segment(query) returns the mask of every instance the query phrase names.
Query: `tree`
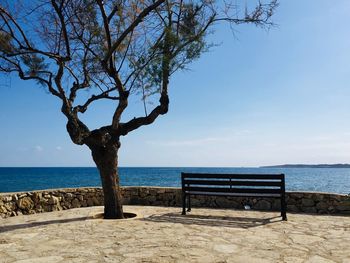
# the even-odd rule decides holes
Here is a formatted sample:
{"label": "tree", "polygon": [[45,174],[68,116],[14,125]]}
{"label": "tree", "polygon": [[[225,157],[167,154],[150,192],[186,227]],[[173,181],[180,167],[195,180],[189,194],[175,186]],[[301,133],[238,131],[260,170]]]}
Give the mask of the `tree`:
{"label": "tree", "polygon": [[[211,46],[207,41],[207,37],[217,23],[224,22],[234,25],[249,23],[259,26],[272,26],[270,19],[278,5],[277,0],[270,0],[266,3],[258,2],[253,6],[246,6],[242,12],[238,6],[226,1],[201,0],[44,0],[22,1],[0,0],[0,72],[17,75],[23,80],[32,80],[43,86],[62,103],[61,110],[67,119],[66,127],[71,139],[75,144],[88,146],[100,174],[104,196],[104,218],[124,218],[119,187],[118,164],[118,150],[120,146],[120,137],[125,135],[142,126],[152,124],[159,116],[168,113],[169,104],[168,89],[170,76],[175,72],[183,69]],[[115,110],[110,124],[91,131],[82,121],[81,117],[94,102],[103,100],[115,101]],[[145,115],[123,122],[122,117],[131,96],[141,96],[145,109]],[[148,113],[146,100],[160,99],[158,104]],[[90,97],[85,101],[78,99],[83,90],[89,90]]]}

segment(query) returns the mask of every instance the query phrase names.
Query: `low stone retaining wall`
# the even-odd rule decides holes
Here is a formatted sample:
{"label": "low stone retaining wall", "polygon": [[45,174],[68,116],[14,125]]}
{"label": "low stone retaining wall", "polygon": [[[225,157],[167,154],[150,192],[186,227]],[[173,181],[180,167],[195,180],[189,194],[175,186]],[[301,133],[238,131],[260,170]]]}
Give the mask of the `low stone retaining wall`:
{"label": "low stone retaining wall", "polygon": [[[82,207],[103,205],[103,193],[101,188],[78,188],[74,189],[65,189],[49,190],[30,192],[10,193],[0,194],[0,217],[4,218],[12,216],[69,209]],[[350,195],[306,192],[287,192],[287,210],[290,212],[297,212],[327,214],[350,214]],[[168,206],[181,206],[181,188],[145,187],[122,187],[123,203],[127,205],[145,205]],[[244,205],[248,205],[255,210],[278,210],[280,206],[280,201],[274,199],[262,198],[215,197],[198,196],[191,198],[193,207],[206,207],[243,209]]]}

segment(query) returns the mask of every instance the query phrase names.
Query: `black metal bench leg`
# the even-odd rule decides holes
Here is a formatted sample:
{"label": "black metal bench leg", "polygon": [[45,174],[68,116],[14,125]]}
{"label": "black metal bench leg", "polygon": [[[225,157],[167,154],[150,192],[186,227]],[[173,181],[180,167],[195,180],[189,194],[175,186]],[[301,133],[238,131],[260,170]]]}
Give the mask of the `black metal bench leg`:
{"label": "black metal bench leg", "polygon": [[191,210],[191,197],[192,196],[188,195],[188,207],[187,211],[190,212]]}
{"label": "black metal bench leg", "polygon": [[286,201],[285,184],[285,178],[284,174],[282,174],[282,178],[281,183],[282,183],[281,190],[282,194],[281,192],[281,215],[283,220],[286,221],[287,221],[287,217],[286,213],[287,209],[286,205]]}
{"label": "black metal bench leg", "polygon": [[186,215],[186,196],[184,192],[182,194],[182,215]]}
{"label": "black metal bench leg", "polygon": [[287,221],[287,217],[286,212],[282,212],[281,217],[282,215],[282,220]]}
{"label": "black metal bench leg", "polygon": [[282,220],[287,221],[286,208],[285,196],[284,195],[281,199],[281,214]]}

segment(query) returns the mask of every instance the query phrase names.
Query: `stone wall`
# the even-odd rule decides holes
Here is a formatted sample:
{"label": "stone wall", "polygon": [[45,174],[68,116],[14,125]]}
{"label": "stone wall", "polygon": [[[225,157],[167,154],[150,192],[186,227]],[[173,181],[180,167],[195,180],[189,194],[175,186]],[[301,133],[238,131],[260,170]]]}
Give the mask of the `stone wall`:
{"label": "stone wall", "polygon": [[[31,192],[11,193],[0,194],[0,218],[18,215],[54,211],[74,208],[103,205],[103,194],[101,188],[78,188],[76,189],[68,189],[48,190]],[[322,193],[300,192],[287,192],[287,208],[289,212],[297,212],[327,214],[350,214],[350,195],[345,195]],[[127,205],[145,205],[168,206],[181,206],[181,188],[143,187],[122,187],[123,203]],[[191,198],[193,207],[206,207],[243,209],[244,205],[248,205],[255,210],[278,210],[280,206],[280,201],[267,198],[248,198],[226,197],[216,197],[199,196]]]}

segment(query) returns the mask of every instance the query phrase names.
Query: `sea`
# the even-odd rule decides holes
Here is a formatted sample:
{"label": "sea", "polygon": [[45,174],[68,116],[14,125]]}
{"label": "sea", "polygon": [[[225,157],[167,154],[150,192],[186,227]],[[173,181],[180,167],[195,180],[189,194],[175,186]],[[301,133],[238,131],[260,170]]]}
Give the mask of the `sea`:
{"label": "sea", "polygon": [[[216,173],[260,173],[265,174],[284,173],[286,177],[286,187],[287,191],[309,191],[350,194],[350,168],[221,168],[189,167],[121,167],[119,170],[121,186],[151,186],[174,187],[180,187],[180,182],[181,172]],[[64,188],[87,187],[101,186],[99,174],[97,169],[92,167],[53,167],[17,168],[0,167],[0,192],[17,192],[38,190]]]}

